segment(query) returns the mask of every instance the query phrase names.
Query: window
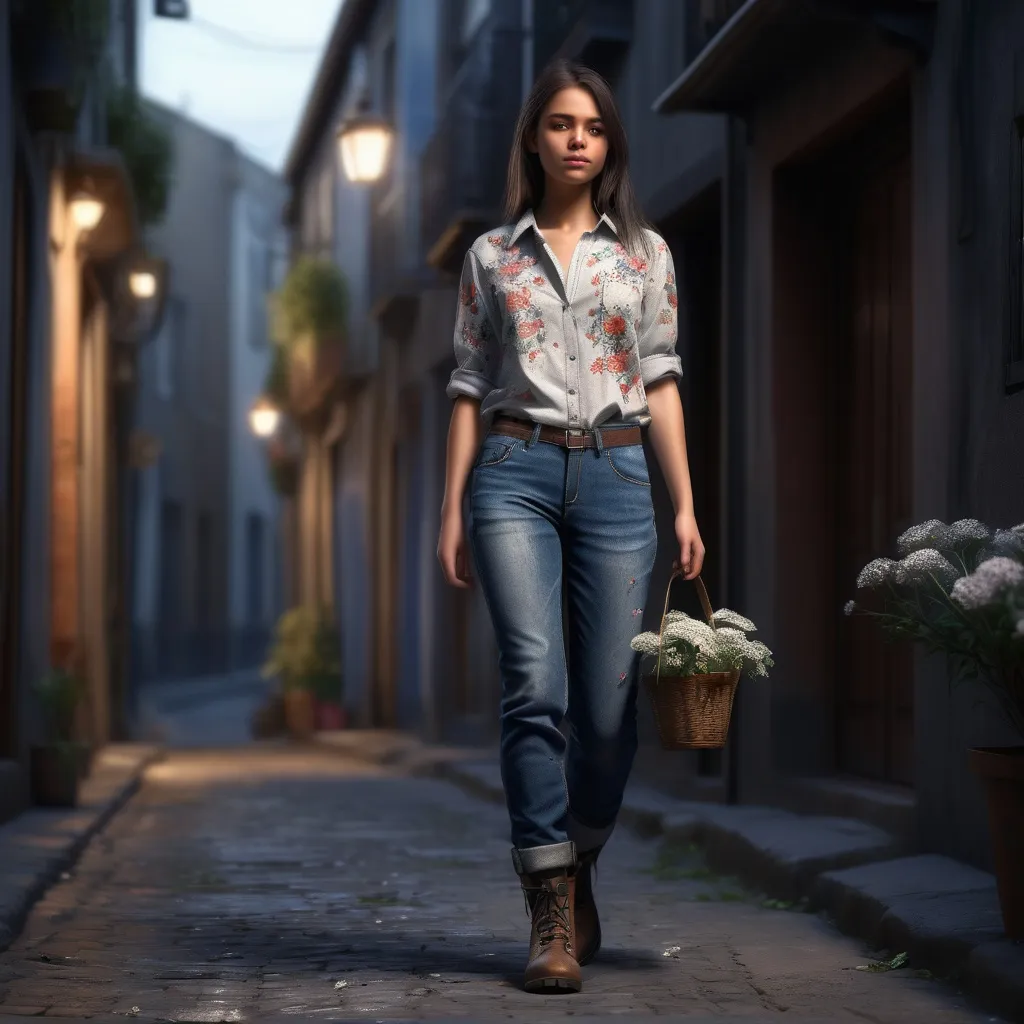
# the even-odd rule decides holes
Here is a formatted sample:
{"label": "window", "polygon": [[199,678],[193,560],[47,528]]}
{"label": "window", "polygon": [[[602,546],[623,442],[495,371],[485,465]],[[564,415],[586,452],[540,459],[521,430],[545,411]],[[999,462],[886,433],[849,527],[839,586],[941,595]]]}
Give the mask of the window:
{"label": "window", "polygon": [[383,116],[393,122],[395,117],[396,51],[395,39],[391,39],[383,50],[381,61],[381,102]]}
{"label": "window", "polygon": [[194,578],[195,589],[194,596],[195,623],[200,632],[209,630],[213,622],[213,559],[214,555],[213,542],[213,523],[211,514],[207,511],[198,511],[195,522],[195,546],[196,570]]}
{"label": "window", "polygon": [[257,350],[266,349],[268,341],[268,332],[266,298],[269,289],[270,265],[269,254],[263,240],[255,239],[250,242],[248,253],[248,270],[249,322],[247,326],[247,336],[250,347]]}
{"label": "window", "polygon": [[177,297],[169,297],[167,303],[160,329],[155,341],[156,379],[156,391],[161,398],[169,400],[174,398],[180,390],[180,369],[184,356],[182,349],[184,344],[186,312],[183,301]]}
{"label": "window", "polygon": [[[169,646],[177,641],[184,617],[182,603],[182,582],[183,572],[181,544],[181,504],[169,498],[164,498],[160,505],[160,586],[157,602],[158,625]],[[172,647],[162,647],[162,654],[166,656]]]}
{"label": "window", "polygon": [[263,623],[264,597],[266,584],[265,575],[265,527],[264,518],[261,514],[249,512],[247,516],[246,527],[246,596],[247,622],[250,626],[257,627]]}
{"label": "window", "polygon": [[463,5],[459,38],[462,46],[467,45],[490,12],[492,4],[491,0],[463,0]]}
{"label": "window", "polygon": [[317,217],[316,241],[317,247],[323,252],[329,252],[333,242],[334,190],[335,183],[333,162],[329,159],[324,161],[320,174]]}

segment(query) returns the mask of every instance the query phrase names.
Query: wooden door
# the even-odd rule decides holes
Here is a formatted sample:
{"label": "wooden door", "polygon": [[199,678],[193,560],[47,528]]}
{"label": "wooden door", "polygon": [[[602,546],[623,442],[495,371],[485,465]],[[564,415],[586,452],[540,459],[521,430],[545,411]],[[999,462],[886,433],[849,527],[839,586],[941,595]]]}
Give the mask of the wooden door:
{"label": "wooden door", "polygon": [[[839,374],[839,531],[839,579],[851,597],[858,570],[875,556],[892,555],[896,536],[911,523],[911,284],[910,280],[911,190],[910,158],[904,144],[879,145],[847,184],[850,202],[844,278],[846,330],[840,333]],[[844,618],[839,637],[838,752],[839,770],[874,779],[906,784],[913,782],[913,686],[911,646],[885,642],[875,622],[863,617]]]}

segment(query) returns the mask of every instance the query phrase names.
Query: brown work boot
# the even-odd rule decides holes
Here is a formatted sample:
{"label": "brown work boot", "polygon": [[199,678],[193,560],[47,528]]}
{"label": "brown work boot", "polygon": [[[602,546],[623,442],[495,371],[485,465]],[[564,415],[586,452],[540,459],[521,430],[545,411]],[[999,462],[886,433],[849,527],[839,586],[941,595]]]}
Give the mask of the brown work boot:
{"label": "brown work boot", "polygon": [[600,948],[602,936],[600,922],[593,894],[593,877],[596,872],[596,861],[603,847],[597,847],[579,855],[578,866],[575,878],[575,897],[574,916],[576,943],[579,964],[583,967],[593,960]]}
{"label": "brown work boot", "polygon": [[574,931],[574,904],[575,876],[564,870],[560,872],[539,876],[522,876],[522,885],[531,914],[532,923],[529,956],[524,979],[526,990],[530,992],[580,991],[582,987],[582,974],[575,954]]}
{"label": "brown work boot", "polygon": [[574,902],[576,858],[574,843],[564,843],[512,851],[516,871],[520,878],[532,924],[529,954],[524,980],[524,988],[530,992],[579,992],[582,987],[582,976],[575,952]]}

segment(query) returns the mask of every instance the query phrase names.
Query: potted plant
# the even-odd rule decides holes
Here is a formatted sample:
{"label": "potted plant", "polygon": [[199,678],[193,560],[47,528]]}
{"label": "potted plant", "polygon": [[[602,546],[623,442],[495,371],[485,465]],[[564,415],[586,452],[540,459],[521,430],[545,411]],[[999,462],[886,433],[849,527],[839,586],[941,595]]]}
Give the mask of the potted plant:
{"label": "potted plant", "polygon": [[986,785],[996,878],[1005,930],[1011,939],[1024,939],[1024,747],[1024,523],[1009,529],[994,530],[975,519],[965,519],[949,524],[933,519],[906,530],[896,541],[900,559],[876,558],[862,569],[857,580],[858,598],[845,606],[847,615],[862,614],[876,618],[888,639],[909,638],[922,644],[926,651],[948,655],[954,679],[975,681],[986,687],[1022,744],[971,749],[970,766]]}
{"label": "potted plant", "polygon": [[73,740],[75,715],[83,693],[81,679],[64,669],[53,669],[37,681],[34,688],[42,712],[46,736],[46,741],[30,748],[31,785],[33,800],[37,805],[55,807],[74,807],[77,802],[79,783],[88,770],[89,746]]}
{"label": "potted plant", "polygon": [[340,698],[341,682],[337,632],[325,610],[303,605],[285,611],[275,627],[275,641],[262,673],[268,677],[277,676],[281,684],[288,732],[296,739],[308,739],[317,728],[317,703],[329,697]]}
{"label": "potted plant", "polygon": [[646,680],[662,745],[666,749],[705,749],[722,747],[726,742],[735,690],[741,674],[766,676],[768,668],[774,665],[770,651],[763,643],[749,639],[747,634],[756,630],[753,622],[728,608],[713,611],[701,578],[695,579],[706,622],[667,608],[672,581],[681,575],[677,569],[670,578],[659,632],[643,632],[631,641],[631,648],[655,660],[653,674],[648,674]]}
{"label": "potted plant", "polygon": [[344,369],[345,337],[349,303],[347,285],[338,267],[330,260],[307,256],[299,259],[289,272],[279,291],[272,296],[270,304],[272,331],[276,343],[281,346],[287,358],[286,386],[289,412],[300,424],[316,421],[326,415],[337,390]]}

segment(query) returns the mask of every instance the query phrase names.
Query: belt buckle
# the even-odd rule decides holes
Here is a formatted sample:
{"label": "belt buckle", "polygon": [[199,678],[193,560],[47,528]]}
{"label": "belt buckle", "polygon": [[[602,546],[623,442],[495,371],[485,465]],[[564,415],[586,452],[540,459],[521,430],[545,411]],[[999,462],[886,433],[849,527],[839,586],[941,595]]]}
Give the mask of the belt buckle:
{"label": "belt buckle", "polygon": [[[566,448],[570,450],[580,450],[585,449],[586,433],[583,429],[565,429],[565,438]],[[577,445],[572,444],[570,440],[571,436],[578,436],[581,442]]]}

